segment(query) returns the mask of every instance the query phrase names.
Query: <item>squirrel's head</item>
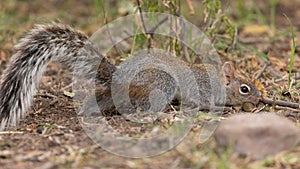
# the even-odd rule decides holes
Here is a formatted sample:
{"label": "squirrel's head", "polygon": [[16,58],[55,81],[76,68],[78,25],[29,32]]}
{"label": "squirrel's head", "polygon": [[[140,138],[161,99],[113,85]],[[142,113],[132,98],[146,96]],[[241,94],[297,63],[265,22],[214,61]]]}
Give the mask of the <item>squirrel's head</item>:
{"label": "squirrel's head", "polygon": [[222,69],[224,74],[226,89],[226,97],[227,97],[226,101],[226,105],[231,106],[241,105],[244,109],[244,105],[251,106],[251,107],[256,106],[261,99],[261,94],[254,84],[236,75],[234,67],[231,62],[225,62]]}

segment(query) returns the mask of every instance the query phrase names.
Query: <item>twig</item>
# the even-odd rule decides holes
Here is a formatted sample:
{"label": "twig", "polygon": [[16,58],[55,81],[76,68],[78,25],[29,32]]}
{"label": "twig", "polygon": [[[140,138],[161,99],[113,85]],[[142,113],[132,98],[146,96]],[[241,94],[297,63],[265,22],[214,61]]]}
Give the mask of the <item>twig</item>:
{"label": "twig", "polygon": [[294,77],[295,80],[299,80],[300,78],[300,74],[296,74]]}
{"label": "twig", "polygon": [[22,134],[25,132],[17,131],[2,131],[1,130],[0,135],[9,134]]}
{"label": "twig", "polygon": [[154,33],[148,32],[148,31],[145,24],[142,11],[140,3],[140,0],[137,0],[139,15],[140,13],[140,17],[142,24],[144,30],[146,35],[150,35],[151,36],[146,36],[148,40],[148,51],[151,47],[152,40],[153,34]]}
{"label": "twig", "polygon": [[237,27],[235,25],[235,30],[233,39],[232,43],[231,47],[232,45],[232,49],[236,49],[237,45],[238,31]]}
{"label": "twig", "polygon": [[187,39],[187,36],[186,25],[182,18],[182,17],[181,15],[182,30],[182,41],[181,45],[182,43],[182,47],[184,58],[187,60],[185,61],[191,62],[191,59],[190,59],[187,47],[185,43]]}
{"label": "twig", "polygon": [[193,15],[195,14],[193,5],[191,0],[186,0],[188,6],[190,10],[190,14]]}
{"label": "twig", "polygon": [[[172,27],[173,23],[173,19],[170,20],[171,23],[169,25],[169,31],[170,29],[169,34],[169,38],[170,36],[169,41],[170,39],[169,44],[169,52],[172,52],[172,40],[173,40],[172,36],[173,38],[172,33],[173,33],[172,30],[173,30]],[[177,23],[174,24],[177,25]]]}
{"label": "twig", "polygon": [[284,75],[278,79],[274,80],[275,84],[276,83],[287,80],[287,75],[288,74]]}
{"label": "twig", "polygon": [[159,24],[157,24],[152,28],[149,30],[149,33],[153,34],[156,30],[156,29],[160,28],[158,27],[160,26],[165,22],[168,20],[168,16],[167,16],[164,18],[159,22],[157,23]]}
{"label": "twig", "polygon": [[143,28],[146,34],[148,33],[147,29],[146,28],[144,20],[142,11],[141,7],[140,2],[141,1],[137,0],[138,8],[140,16],[142,22]]}
{"label": "twig", "polygon": [[273,75],[277,77],[275,78],[282,78],[283,76],[275,71],[270,65],[268,68],[271,74],[273,74]]}
{"label": "twig", "polygon": [[68,85],[62,88],[62,90],[66,90],[71,88],[72,86],[73,88],[73,82]]}
{"label": "twig", "polygon": [[[111,32],[109,28],[108,29],[108,24],[106,11],[104,5],[103,5],[103,0],[102,0],[101,4],[102,3],[101,8],[102,6],[102,9],[104,18],[104,22],[105,26],[107,29],[109,40],[113,43],[111,44],[115,44],[115,43],[111,34]],[[115,45],[113,45],[113,49],[117,52],[119,56],[122,56],[122,53],[120,49]]]}
{"label": "twig", "polygon": [[263,67],[262,68],[258,73],[255,78],[255,79],[259,79],[264,71],[265,71],[268,66],[270,66],[270,61],[265,61]]}
{"label": "twig", "polygon": [[262,111],[266,106],[267,105],[263,105],[263,106],[256,108],[251,111],[253,113],[257,113]]}
{"label": "twig", "polygon": [[275,108],[275,109],[286,110],[292,111],[295,112],[300,113],[300,109],[296,109],[288,107],[284,107],[276,105]]}
{"label": "twig", "polygon": [[36,96],[38,96],[48,98],[57,98],[57,96],[47,93],[43,94],[36,94]]}
{"label": "twig", "polygon": [[298,109],[300,109],[300,105],[297,103],[289,102],[278,100],[272,100],[267,98],[263,98],[262,102],[266,104],[268,104],[287,107]]}
{"label": "twig", "polygon": [[215,111],[231,111],[234,110],[230,107],[227,107],[223,106],[225,107],[219,106],[202,106],[198,108],[200,109],[198,110],[202,111],[206,110]]}

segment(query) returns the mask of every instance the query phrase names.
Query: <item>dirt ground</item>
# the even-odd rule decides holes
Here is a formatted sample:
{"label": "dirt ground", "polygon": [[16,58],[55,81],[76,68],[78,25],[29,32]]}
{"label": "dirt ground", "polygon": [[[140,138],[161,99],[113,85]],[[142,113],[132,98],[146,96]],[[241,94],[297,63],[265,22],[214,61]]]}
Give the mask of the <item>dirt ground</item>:
{"label": "dirt ground", "polygon": [[[220,155],[214,150],[215,144],[212,139],[204,144],[199,143],[198,139],[201,126],[196,123],[186,138],[177,146],[171,150],[160,155],[153,157],[138,159],[123,157],[110,153],[94,143],[87,135],[78,121],[75,109],[76,105],[71,97],[67,96],[66,92],[72,92],[72,74],[62,65],[51,63],[43,77],[32,107],[26,118],[21,120],[18,126],[6,132],[0,133],[0,169],[25,168],[54,169],[67,168],[82,168],[86,169],[103,168],[290,168],[300,167],[300,150],[296,149],[293,151],[280,153],[263,161],[252,161],[248,159],[242,159],[226,154]],[[228,12],[236,24],[243,24],[239,29],[238,41],[251,46],[269,57],[271,69],[266,69],[258,80],[263,87],[262,90],[266,97],[299,103],[300,99],[300,77],[300,51],[298,39],[300,31],[300,0],[281,0],[276,8],[275,23],[276,35],[272,35],[269,28],[264,25],[271,25],[269,20],[270,14],[268,0],[258,2],[255,9],[250,10],[242,16],[238,9],[238,1],[229,3]],[[104,23],[101,12],[102,8],[94,7],[96,2],[76,1],[59,1],[55,0],[47,1],[5,1],[0,2],[0,66],[0,74],[8,64],[9,57],[15,52],[13,47],[26,32],[36,23],[48,23],[52,21],[60,21],[84,32],[90,35]],[[221,51],[224,56],[225,60],[232,60],[243,75],[248,78],[253,79],[263,67],[264,62],[254,50],[245,49],[243,54],[227,54]],[[282,13],[287,15],[294,27],[296,44],[296,51],[293,72],[297,79],[289,92],[285,92],[288,88],[287,81],[291,48],[291,33],[289,23]],[[288,117],[299,126],[300,110],[289,109],[267,106],[265,111],[273,111],[281,115]],[[108,14],[108,21],[112,20],[120,15],[117,10],[113,9]],[[247,17],[260,17],[265,16],[256,22],[251,19],[244,21],[247,23],[240,23]],[[186,15],[195,24],[199,23],[196,17]],[[111,1],[110,5],[115,5],[116,1]]]}

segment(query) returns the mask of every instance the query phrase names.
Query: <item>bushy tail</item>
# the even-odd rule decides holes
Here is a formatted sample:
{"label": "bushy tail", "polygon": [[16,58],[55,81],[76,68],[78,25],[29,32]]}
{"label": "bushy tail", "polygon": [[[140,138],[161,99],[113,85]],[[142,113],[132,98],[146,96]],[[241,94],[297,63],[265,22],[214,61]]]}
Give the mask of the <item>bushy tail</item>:
{"label": "bushy tail", "polygon": [[[71,67],[78,66],[82,66],[82,71],[86,74],[91,71],[95,71],[95,67],[103,57],[95,49],[92,44],[84,34],[67,26],[59,24],[52,25],[36,25],[21,41],[16,47],[16,52],[13,56],[10,64],[2,76],[0,84],[0,130],[3,130],[7,126],[12,126],[16,125],[20,118],[25,116],[32,103],[39,81],[49,62],[55,59]],[[106,63],[113,68],[113,66],[105,59]]]}

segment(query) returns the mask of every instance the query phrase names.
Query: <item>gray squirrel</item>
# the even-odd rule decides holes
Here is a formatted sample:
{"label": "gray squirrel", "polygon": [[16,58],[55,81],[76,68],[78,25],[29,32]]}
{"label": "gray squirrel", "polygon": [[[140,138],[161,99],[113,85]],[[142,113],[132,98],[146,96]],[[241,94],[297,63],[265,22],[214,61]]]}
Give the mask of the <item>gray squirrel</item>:
{"label": "gray squirrel", "polygon": [[[16,46],[16,52],[12,57],[10,62],[7,68],[2,75],[0,86],[0,129],[4,129],[5,127],[17,125],[18,121],[25,116],[31,105],[42,75],[50,61],[56,60],[72,68],[75,62],[81,67],[85,75],[93,74],[96,65],[101,59],[101,64],[99,65],[96,77],[96,93],[98,104],[104,108],[100,111],[110,110],[115,108],[111,98],[111,85],[114,73],[118,70],[116,66],[112,64],[109,60],[98,52],[93,46],[92,42],[81,32],[63,24],[53,24],[49,25],[36,25]],[[230,106],[240,105],[244,103],[250,103],[255,105],[261,100],[261,95],[255,85],[236,75],[234,67],[229,61],[223,64],[222,73],[212,72],[217,78],[221,79],[224,83],[226,91],[226,100],[225,105]],[[132,84],[128,94],[132,96],[131,101],[137,105],[141,104],[143,105],[151,90],[155,88],[157,83],[146,84],[140,85],[136,79],[136,84]],[[216,71],[214,70],[205,69],[203,65],[197,64],[185,63],[193,72],[198,86],[207,86],[208,80],[205,75],[205,71]],[[149,79],[154,79],[159,82],[161,82],[160,86],[163,90],[170,91],[172,87],[168,85],[170,78],[163,74],[157,74],[157,72],[152,70],[143,74],[142,77]],[[170,101],[175,97],[174,91],[167,100]]]}

